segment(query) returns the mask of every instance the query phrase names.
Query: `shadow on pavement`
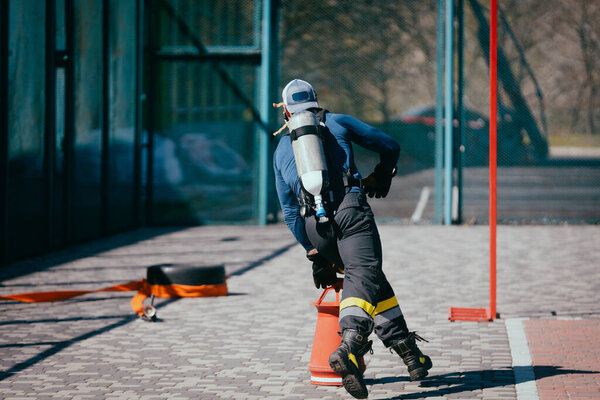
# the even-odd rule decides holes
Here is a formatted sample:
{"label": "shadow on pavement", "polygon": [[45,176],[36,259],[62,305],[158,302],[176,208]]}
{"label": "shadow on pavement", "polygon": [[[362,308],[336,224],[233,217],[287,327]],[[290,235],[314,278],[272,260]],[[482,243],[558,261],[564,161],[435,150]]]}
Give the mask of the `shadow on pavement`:
{"label": "shadow on pavement", "polygon": [[[1,346],[5,348],[12,347],[43,346],[53,346],[41,352],[24,361],[20,362],[8,369],[0,372],[0,382],[40,362],[77,343],[96,336],[139,319],[138,315],[128,315],[126,316],[116,316],[121,319],[116,322],[98,329],[89,332],[68,340],[52,342],[39,342],[28,344],[5,344]],[[179,298],[168,299],[154,306],[158,309],[179,300]],[[98,318],[81,318],[84,319],[102,319],[103,317]]]}
{"label": "shadow on pavement", "polygon": [[[31,344],[29,345],[50,345],[51,347],[35,355],[24,361],[23,361],[4,371],[0,371],[0,381],[8,378],[13,375],[18,373],[52,356],[74,344],[121,326],[122,326],[138,318],[137,316],[129,316],[109,325],[68,340],[56,342],[43,342]],[[19,344],[7,345],[4,347],[19,347]]]}
{"label": "shadow on pavement", "polygon": [[44,323],[49,323],[72,322],[80,321],[99,320],[111,319],[130,318],[131,314],[125,315],[110,315],[106,316],[86,317],[78,317],[58,319],[59,318],[51,319],[29,320],[22,320],[4,321],[0,322],[0,326],[11,325],[29,324]]}
{"label": "shadow on pavement", "polygon": [[9,280],[51,268],[57,265],[64,264],[76,260],[142,241],[147,240],[162,235],[175,232],[188,227],[162,227],[160,228],[144,228],[97,239],[92,241],[81,244],[76,244],[63,249],[44,254],[36,257],[29,258],[11,263],[0,267],[0,282]]}
{"label": "shadow on pavement", "polygon": [[388,377],[384,377],[374,379],[364,378],[366,385],[385,384],[399,382],[410,382],[410,378],[407,376],[392,376]]}
{"label": "shadow on pavement", "polygon": [[[117,318],[119,320],[103,327],[83,334],[72,339],[62,341],[40,342],[28,344],[19,343],[9,344],[3,344],[0,348],[39,346],[51,346],[51,347],[7,369],[0,372],[0,382],[52,356],[74,344],[127,324],[138,319],[138,315],[117,315],[119,316],[79,317],[64,319],[48,319],[33,321],[18,320],[1,322],[0,325],[40,323],[46,322],[50,323],[68,321],[110,319]],[[7,279],[47,269],[59,264],[64,263],[71,259],[75,259],[124,245],[131,239],[127,236],[116,239],[111,239],[109,245],[100,241],[98,245],[90,245],[89,250],[65,251],[65,255],[48,257],[52,260],[44,262],[43,257],[30,260],[29,264],[25,264],[18,268],[8,268],[0,269],[0,280]],[[234,272],[230,273],[228,277],[241,275],[262,265],[266,262],[282,254],[297,244],[292,242]],[[83,299],[70,299],[69,302],[84,302],[88,301],[95,302],[102,300],[120,298],[130,298],[130,295]],[[180,298],[170,298],[154,306],[158,309],[178,300]],[[157,230],[148,235],[138,235],[134,237],[136,241],[142,240],[145,236],[150,237],[158,235]],[[229,293],[228,296],[240,296],[247,295],[246,293]],[[228,241],[235,241],[237,238],[228,238]],[[169,232],[164,229],[161,233]],[[158,322],[165,321],[158,318]]]}
{"label": "shadow on pavement", "polygon": [[[517,367],[493,370],[480,370],[450,373],[446,374],[431,376],[427,378],[420,383],[420,387],[433,387],[438,388],[435,390],[412,393],[401,394],[385,400],[406,399],[416,399],[432,397],[437,397],[464,392],[491,388],[515,384],[515,372],[522,368],[529,368],[531,367]],[[534,366],[536,380],[546,377],[569,374],[598,374],[600,371],[592,371],[565,369],[559,366]],[[367,379],[365,380],[368,385],[392,383],[395,382],[409,382],[409,377],[386,377],[375,379]]]}
{"label": "shadow on pavement", "polygon": [[243,274],[255,268],[260,266],[266,262],[284,253],[289,249],[297,244],[295,241],[289,244],[282,247],[268,255],[255,261],[251,263],[245,267],[239,269],[228,274],[228,278],[234,276],[238,276]]}

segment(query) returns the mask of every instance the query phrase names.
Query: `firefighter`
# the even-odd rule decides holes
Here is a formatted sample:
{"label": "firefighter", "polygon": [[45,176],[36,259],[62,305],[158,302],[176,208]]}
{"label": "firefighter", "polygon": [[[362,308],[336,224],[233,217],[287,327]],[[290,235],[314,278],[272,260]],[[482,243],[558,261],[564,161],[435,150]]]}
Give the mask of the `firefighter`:
{"label": "firefighter", "polygon": [[[342,337],[340,346],[329,356],[329,363],[333,370],[341,375],[344,388],[355,398],[366,398],[368,393],[358,361],[372,347],[368,337],[373,331],[386,347],[397,352],[407,366],[411,380],[424,379],[432,365],[431,359],[420,351],[415,341],[423,339],[414,332],[410,332],[393,290],[382,269],[382,251],[380,238],[374,218],[366,196],[380,198],[387,196],[396,169],[400,148],[396,141],[381,131],[349,115],[332,113],[319,107],[315,90],[309,83],[295,78],[282,91],[284,116],[290,130],[280,141],[274,154],[275,183],[285,222],[297,240],[305,248],[307,258],[312,264],[314,284],[318,288],[333,285],[337,279],[336,272],[344,272],[342,299],[340,303],[339,322]],[[370,175],[363,180],[354,162],[352,143],[379,154],[380,160]],[[310,181],[311,193],[306,188],[310,168],[320,169],[321,190],[315,190],[314,180]],[[306,167],[307,162],[295,159],[303,152],[318,158],[313,167]],[[305,140],[304,149],[299,143],[301,138],[317,134],[320,140]],[[317,216],[315,197],[326,213]],[[317,122],[312,122],[306,112],[313,114]]]}

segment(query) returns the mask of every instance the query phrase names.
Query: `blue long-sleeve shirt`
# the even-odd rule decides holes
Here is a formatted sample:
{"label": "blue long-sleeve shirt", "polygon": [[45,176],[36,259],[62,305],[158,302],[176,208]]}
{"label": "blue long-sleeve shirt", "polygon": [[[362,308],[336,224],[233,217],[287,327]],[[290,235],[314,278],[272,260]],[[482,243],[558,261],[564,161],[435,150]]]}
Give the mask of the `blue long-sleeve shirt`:
{"label": "blue long-sleeve shirt", "polygon": [[[381,131],[353,117],[343,114],[325,113],[325,124],[331,133],[324,138],[324,150],[326,154],[330,186],[334,193],[344,193],[342,178],[348,172],[358,180],[362,178],[354,162],[353,143],[379,154],[382,166],[391,171],[397,163],[400,149],[398,143],[392,138]],[[275,151],[273,160],[275,175],[275,184],[285,223],[292,232],[298,242],[308,251],[314,248],[310,242],[305,231],[304,220],[300,215],[298,199],[301,189],[301,183],[297,171],[289,135],[285,135],[280,141]],[[353,191],[362,189],[353,187]]]}

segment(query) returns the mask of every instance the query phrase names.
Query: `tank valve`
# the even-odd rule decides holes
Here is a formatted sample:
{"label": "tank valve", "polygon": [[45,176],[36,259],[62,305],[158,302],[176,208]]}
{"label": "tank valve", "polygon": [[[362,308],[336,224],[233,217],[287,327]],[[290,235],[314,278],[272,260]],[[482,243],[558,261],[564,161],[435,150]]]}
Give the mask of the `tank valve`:
{"label": "tank valve", "polygon": [[324,208],[321,195],[316,195],[315,197],[314,195],[316,213],[316,217],[318,218],[318,223],[323,223],[328,221],[328,219],[326,216],[326,212]]}

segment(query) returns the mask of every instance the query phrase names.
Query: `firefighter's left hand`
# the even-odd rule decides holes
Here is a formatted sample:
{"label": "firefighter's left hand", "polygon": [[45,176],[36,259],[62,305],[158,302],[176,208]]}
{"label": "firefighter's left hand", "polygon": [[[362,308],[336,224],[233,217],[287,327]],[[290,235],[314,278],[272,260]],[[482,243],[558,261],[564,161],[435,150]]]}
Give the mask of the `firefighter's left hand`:
{"label": "firefighter's left hand", "polygon": [[321,288],[325,289],[329,286],[331,286],[337,282],[337,277],[336,272],[332,264],[326,265],[320,265],[313,262],[313,280],[317,289]]}
{"label": "firefighter's left hand", "polygon": [[389,191],[392,179],[396,174],[397,170],[394,166],[393,170],[388,170],[380,164],[378,164],[370,175],[362,180],[362,187],[370,198],[374,196],[377,198],[385,198]]}
{"label": "firefighter's left hand", "polygon": [[331,286],[337,282],[336,269],[332,263],[327,260],[317,252],[313,252],[312,254],[307,254],[307,258],[314,263],[312,264],[313,276],[313,280],[316,288],[318,289],[322,287],[324,289],[329,286]]}

